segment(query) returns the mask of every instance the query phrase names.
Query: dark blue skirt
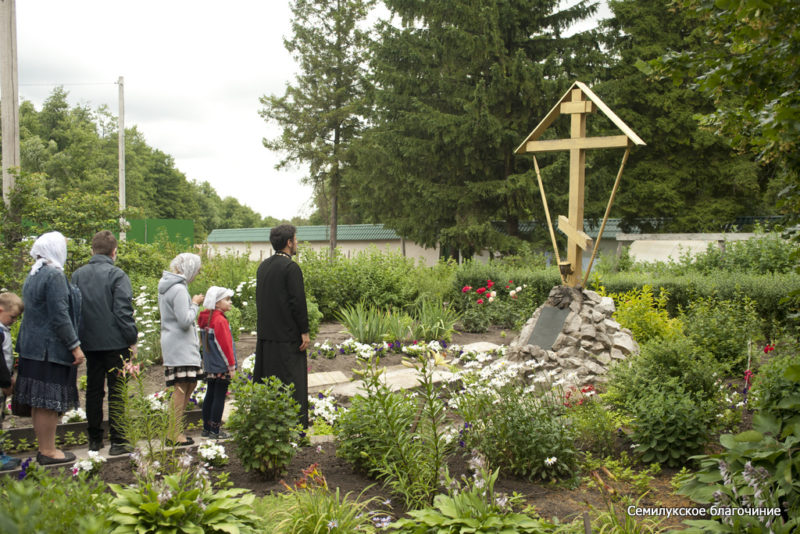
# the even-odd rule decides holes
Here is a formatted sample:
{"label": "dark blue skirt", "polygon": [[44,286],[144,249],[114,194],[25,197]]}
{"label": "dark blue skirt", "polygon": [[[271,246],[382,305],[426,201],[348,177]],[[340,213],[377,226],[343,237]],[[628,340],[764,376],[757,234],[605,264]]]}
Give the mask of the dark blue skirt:
{"label": "dark blue skirt", "polygon": [[18,399],[19,403],[28,405],[34,408],[42,408],[62,413],[77,408],[79,404],[77,384],[77,365],[63,365],[47,361],[32,360],[20,357],[18,368],[18,376],[14,390],[14,394]]}

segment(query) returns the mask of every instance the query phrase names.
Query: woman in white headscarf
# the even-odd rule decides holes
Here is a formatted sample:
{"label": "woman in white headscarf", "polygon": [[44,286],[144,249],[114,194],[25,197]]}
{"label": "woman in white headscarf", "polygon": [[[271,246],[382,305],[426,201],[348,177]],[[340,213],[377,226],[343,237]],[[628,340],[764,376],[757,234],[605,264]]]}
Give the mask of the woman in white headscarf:
{"label": "woman in white headscarf", "polygon": [[15,394],[17,404],[30,406],[34,430],[38,443],[37,462],[44,465],[64,463],[75,460],[74,454],[58,450],[55,444],[56,427],[61,413],[78,407],[77,368],[85,359],[77,333],[80,314],[80,292],[70,285],[63,270],[67,255],[66,238],[60,232],[50,232],[38,237],[29,254],[36,260],[23,286],[23,298],[25,305],[18,341],[20,359]]}
{"label": "woman in white headscarf", "polygon": [[[188,286],[195,278],[201,268],[201,257],[190,253],[182,253],[175,257],[170,264],[170,271],[164,271],[158,285],[158,296],[161,319],[161,345],[167,386],[174,386],[171,403],[176,422],[181,421],[185,409],[198,380],[202,378],[201,367],[201,359],[195,325],[199,307],[205,296],[201,294],[190,297]],[[184,426],[180,424],[167,435],[167,445],[189,445],[194,443],[193,439],[178,431]]]}

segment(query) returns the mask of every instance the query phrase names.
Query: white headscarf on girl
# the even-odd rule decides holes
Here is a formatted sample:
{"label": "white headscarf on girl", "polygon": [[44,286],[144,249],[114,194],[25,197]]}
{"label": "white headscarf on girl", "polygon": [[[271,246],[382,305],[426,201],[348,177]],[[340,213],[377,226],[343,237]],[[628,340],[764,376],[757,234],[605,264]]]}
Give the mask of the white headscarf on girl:
{"label": "white headscarf on girl", "polygon": [[207,309],[214,309],[219,301],[227,297],[233,296],[234,292],[231,290],[223,287],[215,286],[211,286],[205,293],[203,307]]}
{"label": "white headscarf on girl", "polygon": [[182,275],[190,284],[194,279],[200,270],[201,264],[201,259],[198,255],[190,253],[181,253],[172,260],[169,266],[171,272]]}
{"label": "white headscarf on girl", "polygon": [[63,267],[67,257],[67,246],[65,236],[59,232],[56,231],[43,234],[35,241],[29,254],[36,260],[30,271],[30,275],[34,275],[40,270],[43,265],[47,264],[63,271]]}

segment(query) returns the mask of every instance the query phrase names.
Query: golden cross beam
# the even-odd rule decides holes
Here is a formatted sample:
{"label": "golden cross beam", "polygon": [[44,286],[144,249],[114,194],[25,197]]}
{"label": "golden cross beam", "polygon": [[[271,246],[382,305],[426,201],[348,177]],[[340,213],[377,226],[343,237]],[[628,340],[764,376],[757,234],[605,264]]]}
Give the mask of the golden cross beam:
{"label": "golden cross beam", "polygon": [[[575,82],[562,98],[516,150],[515,154],[568,150],[570,155],[568,216],[559,215],[559,230],[567,236],[567,262],[559,262],[566,285],[574,287],[586,282],[591,267],[591,261],[585,277],[582,280],[583,251],[588,249],[592,244],[592,240],[583,230],[585,187],[585,162],[587,150],[610,148],[628,148],[632,145],[646,144],[586,86],[580,82]],[[592,137],[586,137],[586,116],[598,110],[602,111],[625,135]],[[570,115],[570,139],[540,140],[538,139],[560,114]],[[593,261],[619,182],[622,170],[621,166],[611,195],[602,226],[593,250],[592,259]],[[552,228],[546,203],[544,192],[542,196],[552,237]],[[534,164],[542,187],[537,165],[534,156]],[[553,235],[553,244],[558,258],[557,246]],[[626,150],[623,166],[628,154]]]}

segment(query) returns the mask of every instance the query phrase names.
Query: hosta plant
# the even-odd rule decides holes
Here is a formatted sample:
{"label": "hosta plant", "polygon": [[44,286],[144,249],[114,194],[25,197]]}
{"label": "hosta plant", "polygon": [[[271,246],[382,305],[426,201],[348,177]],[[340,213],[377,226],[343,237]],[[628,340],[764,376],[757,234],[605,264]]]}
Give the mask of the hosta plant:
{"label": "hosta plant", "polygon": [[[187,464],[177,472],[150,482],[141,481],[138,485],[126,487],[116,484],[108,485],[116,495],[109,508],[112,534],[133,534],[171,532],[176,534],[221,533],[237,532],[242,533],[254,532],[259,520],[252,512],[253,494],[243,489],[215,489],[203,468],[191,467]],[[221,485],[226,486],[226,475],[223,475]]]}
{"label": "hosta plant", "polygon": [[490,471],[485,460],[478,452],[474,450],[470,465],[474,472],[471,477],[462,476],[462,481],[455,480],[446,475],[443,482],[448,490],[448,494],[439,494],[434,499],[433,506],[409,512],[410,518],[401,519],[389,525],[389,528],[400,532],[417,533],[458,534],[468,532],[546,533],[552,531],[553,525],[514,510],[515,505],[519,505],[519,500],[494,490],[499,470]]}
{"label": "hosta plant", "polygon": [[685,521],[693,528],[685,532],[773,532],[777,534],[796,532],[800,529],[800,491],[795,476],[800,469],[800,457],[797,453],[800,442],[800,436],[794,434],[782,439],[776,439],[781,427],[781,422],[777,417],[757,414],[753,418],[753,429],[737,434],[724,434],[719,438],[723,449],[720,453],[695,457],[701,468],[691,476],[684,477],[678,493],[685,495],[696,502],[720,508],[781,509],[781,514],[749,514],[724,516],[712,513],[713,519]]}

